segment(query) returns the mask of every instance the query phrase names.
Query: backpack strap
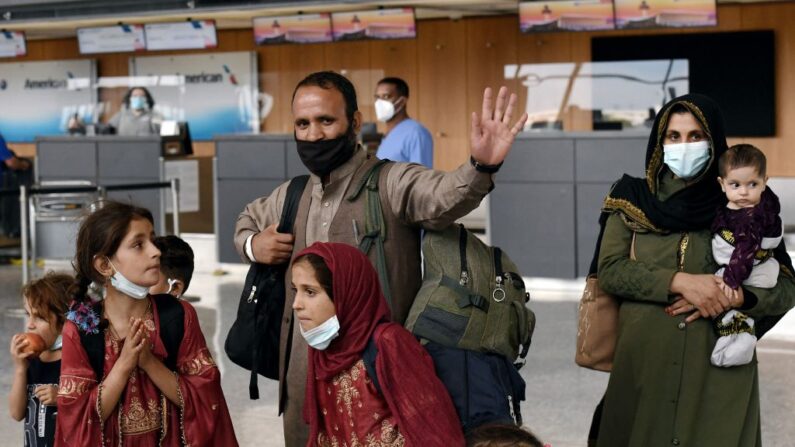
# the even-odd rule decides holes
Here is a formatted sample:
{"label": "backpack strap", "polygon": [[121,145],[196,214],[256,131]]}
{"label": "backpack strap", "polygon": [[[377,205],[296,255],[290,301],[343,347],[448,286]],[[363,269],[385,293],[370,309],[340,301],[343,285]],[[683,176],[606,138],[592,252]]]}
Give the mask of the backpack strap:
{"label": "backpack strap", "polygon": [[386,224],[383,217],[383,211],[379,191],[379,183],[380,171],[389,160],[378,160],[365,174],[348,197],[348,201],[354,201],[366,187],[367,192],[366,203],[365,233],[359,245],[359,249],[367,256],[372,246],[376,246],[376,268],[384,295],[391,310],[393,304],[387,268],[384,245],[387,232]]}
{"label": "backpack strap", "polygon": [[383,394],[377,374],[376,365],[376,360],[378,352],[375,340],[381,333],[383,325],[378,325],[369,339],[365,349],[363,352],[363,360],[366,371],[369,377],[379,394],[383,396]]}
{"label": "backpack strap", "polygon": [[[78,329],[81,343],[87,355],[90,364],[95,374],[98,383],[104,378],[104,356],[105,352],[104,333],[104,327],[107,327],[107,320],[101,320],[100,329],[97,333],[88,333]],[[101,318],[102,312],[102,301],[92,304],[93,311]]]}
{"label": "backpack strap", "polygon": [[463,225],[459,223],[459,245],[460,267],[460,279],[459,281],[460,285],[466,287],[469,281],[469,275],[468,270],[466,253],[467,241],[467,231]]}
{"label": "backpack strap", "polygon": [[157,308],[159,323],[159,334],[166,350],[167,354],[164,364],[170,371],[177,371],[177,363],[178,353],[184,334],[184,309],[178,298],[176,298],[169,294],[159,294],[152,296]]}
{"label": "backpack strap", "polygon": [[[304,190],[309,180],[310,175],[301,175],[293,178],[288,185],[279,224],[276,232],[293,234],[294,225],[300,202]],[[249,385],[249,393],[250,399],[254,400],[259,399],[258,378],[258,367],[262,353],[262,344],[265,337],[257,337],[252,352],[251,371]],[[255,303],[254,334],[260,334],[260,327],[259,329],[260,318],[255,317],[261,313],[261,307],[266,305],[266,299],[258,299]],[[292,334],[293,319],[291,319],[288,333]],[[252,278],[252,282],[256,282],[256,278]],[[291,344],[288,339],[288,346]]]}

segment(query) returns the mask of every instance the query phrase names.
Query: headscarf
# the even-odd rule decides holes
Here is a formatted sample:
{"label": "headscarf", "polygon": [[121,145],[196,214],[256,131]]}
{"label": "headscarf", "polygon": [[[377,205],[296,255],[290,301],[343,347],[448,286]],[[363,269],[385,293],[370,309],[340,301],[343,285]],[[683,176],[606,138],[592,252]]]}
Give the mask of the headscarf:
{"label": "headscarf", "polygon": [[382,393],[404,438],[407,445],[444,446],[465,444],[460,424],[448,393],[436,376],[432,361],[426,351],[412,335],[400,325],[390,322],[390,314],[386,300],[382,293],[377,273],[368,258],[358,248],[342,243],[316,243],[297,254],[297,258],[307,254],[314,254],[322,258],[332,274],[332,292],[336,315],[340,324],[339,336],[323,351],[308,347],[308,366],[303,415],[310,428],[309,445],[315,445],[319,431],[321,416],[316,394],[317,390],[316,382],[329,380],[349,368],[360,359],[370,339],[378,327],[376,370]]}
{"label": "headscarf", "polygon": [[[710,228],[719,207],[726,203],[726,199],[716,179],[718,175],[718,159],[728,148],[725,136],[723,117],[717,104],[707,96],[696,94],[689,94],[676,98],[665,104],[655,118],[646,149],[645,178],[632,177],[626,174],[614,184],[604,201],[599,221],[600,230],[590,268],[588,274],[596,274],[601,243],[607,220],[613,212],[619,213],[627,225],[635,229],[663,233],[706,229]],[[710,158],[704,170],[684,188],[663,201],[658,198],[661,174],[665,171],[663,143],[672,109],[679,104],[692,113],[704,131],[710,144]]]}
{"label": "headscarf", "polygon": [[[688,94],[674,99],[666,104],[656,116],[647,146],[646,155],[646,178],[634,178],[625,174],[614,186],[605,200],[603,210],[609,213],[619,212],[627,223],[636,228],[661,233],[709,229],[718,209],[726,200],[716,180],[718,176],[718,159],[728,149],[725,134],[723,117],[717,104],[711,99],[701,94]],[[679,104],[692,113],[703,129],[710,144],[710,158],[705,169],[693,179],[689,181],[687,186],[664,200],[659,200],[660,179],[665,167],[663,145],[665,134],[670,118],[672,109]]]}

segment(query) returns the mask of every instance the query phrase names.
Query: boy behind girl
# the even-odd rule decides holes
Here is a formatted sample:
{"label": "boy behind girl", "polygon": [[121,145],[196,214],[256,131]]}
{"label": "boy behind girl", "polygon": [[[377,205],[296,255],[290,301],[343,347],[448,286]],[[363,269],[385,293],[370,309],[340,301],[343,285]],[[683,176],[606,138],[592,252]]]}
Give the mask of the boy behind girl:
{"label": "boy behind girl", "polygon": [[170,294],[177,298],[182,297],[190,284],[194,268],[194,255],[190,245],[180,238],[172,235],[156,237],[154,243],[161,252],[160,265],[160,279],[158,283],[150,289],[150,294]]}

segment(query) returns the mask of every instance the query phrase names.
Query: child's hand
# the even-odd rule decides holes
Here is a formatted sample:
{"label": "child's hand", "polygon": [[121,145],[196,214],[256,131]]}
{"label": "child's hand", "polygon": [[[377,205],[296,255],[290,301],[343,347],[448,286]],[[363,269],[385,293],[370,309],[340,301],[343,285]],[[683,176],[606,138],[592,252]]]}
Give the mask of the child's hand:
{"label": "child's hand", "polygon": [[38,385],[34,390],[33,393],[39,400],[42,404],[47,405],[56,405],[57,403],[58,385],[50,384]]}
{"label": "child's hand", "polygon": [[131,324],[124,344],[118,362],[124,370],[131,372],[138,364],[140,353],[145,343],[149,343],[145,333],[146,331],[142,323],[141,319],[133,319]]}
{"label": "child's hand", "polygon": [[28,365],[28,358],[34,354],[32,352],[24,353],[23,350],[30,342],[21,334],[17,334],[12,337],[10,345],[10,353],[14,363],[17,368],[27,369]]}
{"label": "child's hand", "polygon": [[147,371],[153,361],[158,361],[157,357],[152,354],[152,349],[153,345],[148,335],[148,331],[144,331],[145,343],[143,343],[138,360],[138,366],[143,370]]}

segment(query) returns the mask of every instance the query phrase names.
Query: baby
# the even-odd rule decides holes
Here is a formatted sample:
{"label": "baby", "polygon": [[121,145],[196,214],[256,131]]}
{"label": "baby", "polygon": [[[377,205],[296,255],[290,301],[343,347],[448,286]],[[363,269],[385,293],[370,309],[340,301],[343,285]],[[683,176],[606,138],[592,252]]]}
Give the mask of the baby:
{"label": "baby", "polygon": [[[713,224],[712,252],[715,260],[721,267],[716,273],[724,279],[723,292],[733,301],[737,299],[738,288],[742,285],[764,288],[773,288],[776,284],[780,265],[773,256],[773,250],[780,244],[783,234],[783,225],[779,214],[781,206],[776,195],[766,188],[766,158],[758,148],[748,144],[740,144],[731,147],[720,157],[718,181],[728,200],[727,206],[719,211]],[[730,310],[716,320],[716,328],[720,336],[711,356],[712,364],[718,366],[731,366],[747,364],[752,360],[756,343],[753,319],[736,310]]]}

